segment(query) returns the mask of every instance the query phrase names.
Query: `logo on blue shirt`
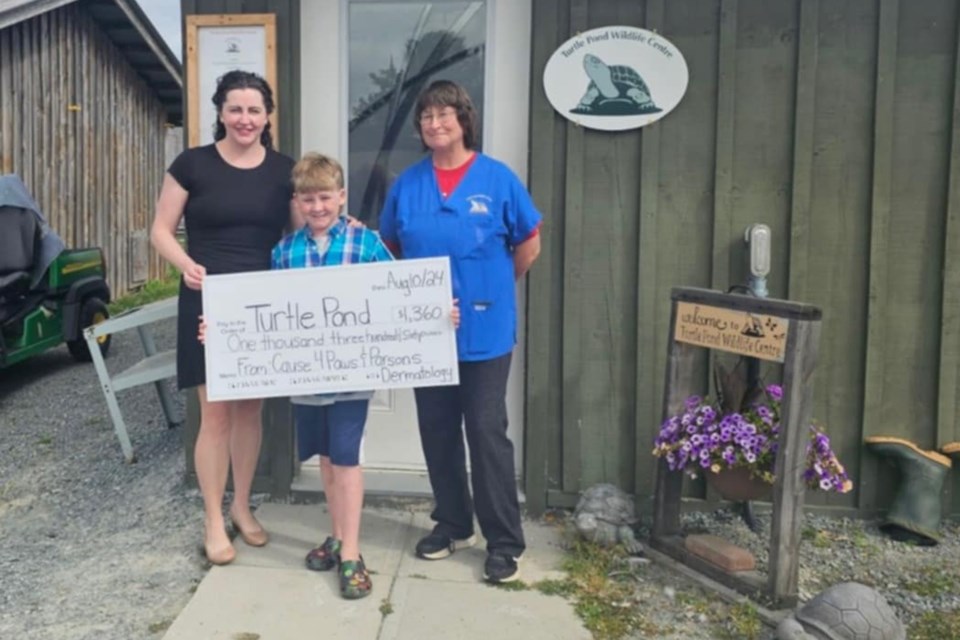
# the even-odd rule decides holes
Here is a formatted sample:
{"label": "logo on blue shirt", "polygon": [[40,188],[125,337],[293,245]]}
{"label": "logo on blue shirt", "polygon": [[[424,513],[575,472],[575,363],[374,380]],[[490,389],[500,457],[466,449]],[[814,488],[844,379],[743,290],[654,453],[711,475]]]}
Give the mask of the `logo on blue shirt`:
{"label": "logo on blue shirt", "polygon": [[471,195],[466,198],[470,203],[469,214],[490,214],[488,203],[492,203],[492,198],[486,195]]}

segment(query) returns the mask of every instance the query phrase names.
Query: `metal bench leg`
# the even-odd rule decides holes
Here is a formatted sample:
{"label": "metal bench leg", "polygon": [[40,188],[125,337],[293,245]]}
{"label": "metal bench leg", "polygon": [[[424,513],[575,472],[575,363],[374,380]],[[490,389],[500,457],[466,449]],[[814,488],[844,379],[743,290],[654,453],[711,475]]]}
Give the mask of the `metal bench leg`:
{"label": "metal bench leg", "polygon": [[128,463],[133,463],[136,459],[116,397],[101,353],[95,338],[87,333],[86,338],[87,345],[91,355],[91,359],[95,367],[114,427],[114,430],[119,441],[125,458]]}
{"label": "metal bench leg", "polygon": [[[173,428],[179,425],[183,421],[174,419],[173,402],[169,392],[163,380],[157,380],[154,384],[165,416],[167,421],[168,428]],[[136,327],[146,356],[149,357],[157,353],[157,349],[152,334],[145,325]]]}

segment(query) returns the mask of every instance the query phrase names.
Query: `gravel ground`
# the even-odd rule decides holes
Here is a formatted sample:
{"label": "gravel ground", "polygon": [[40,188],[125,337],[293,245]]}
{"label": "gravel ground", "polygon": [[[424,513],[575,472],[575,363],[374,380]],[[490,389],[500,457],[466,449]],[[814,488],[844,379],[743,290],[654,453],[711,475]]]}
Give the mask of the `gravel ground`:
{"label": "gravel ground", "polygon": [[[120,402],[139,461],[131,466],[125,463],[91,364],[75,363],[63,346],[0,372],[0,581],[0,639],[56,640],[157,638],[189,599],[206,566],[197,549],[202,523],[202,506],[197,492],[185,486],[181,429],[168,430],[153,385],[143,386],[119,393]],[[107,362],[111,371],[121,371],[142,356],[136,332],[115,334]],[[173,346],[176,328],[170,321],[154,325],[158,348]],[[182,416],[182,395],[173,391],[177,409]]]}
{"label": "gravel ground", "polygon": [[[857,581],[875,588],[885,597],[908,630],[925,613],[960,610],[960,523],[949,521],[941,526],[942,542],[935,547],[920,547],[893,541],[880,532],[876,522],[806,515],[802,528],[800,583],[800,599],[806,601],[832,585],[847,581]],[[670,638],[696,640],[719,638],[738,639],[752,637],[764,640],[776,637],[771,628],[764,628],[755,637],[733,627],[732,618],[748,619],[751,614],[723,602],[691,581],[683,579],[665,568],[650,563],[637,569],[637,601],[650,628],[658,631],[637,634],[638,638]],[[756,558],[758,571],[766,572],[771,521],[769,513],[758,513],[759,533],[752,532],[738,515],[727,508],[715,511],[683,514],[681,523],[685,533],[711,533],[751,551]]]}
{"label": "gravel ground", "polygon": [[[850,580],[864,583],[878,590],[891,604],[902,621],[908,625],[926,612],[960,609],[960,524],[950,520],[941,527],[942,543],[933,547],[921,547],[894,541],[879,531],[875,522],[807,515],[802,530],[800,580],[800,598],[806,601],[831,585]],[[767,565],[767,545],[770,529],[770,515],[761,515],[758,519],[762,528],[761,535],[753,534],[740,519],[727,510],[710,514],[704,513],[687,515],[685,524],[689,531],[711,532],[751,551],[757,559],[758,569],[765,572]]]}
{"label": "gravel ground", "polygon": [[[121,392],[120,401],[139,462],[125,464],[91,365],[74,363],[62,346],[0,373],[0,639],[35,640],[157,640],[187,602],[208,567],[199,552],[203,508],[198,493],[183,482],[184,463],[180,429],[168,430],[152,385]],[[855,579],[878,588],[908,625],[925,612],[960,608],[960,523],[945,524],[941,546],[921,548],[890,541],[877,530],[875,523],[807,516],[803,527],[801,596],[807,599],[832,584]],[[700,640],[750,637],[732,628],[731,621],[751,616],[664,567],[641,560],[627,572],[636,585],[634,601],[646,625],[636,637]],[[761,535],[754,534],[729,510],[683,515],[686,531],[714,533],[750,550],[765,570],[770,517],[760,512]],[[115,372],[130,365],[141,356],[135,331],[115,335],[107,365]],[[159,349],[174,345],[175,326],[169,321],[154,326]],[[178,411],[182,413],[182,396],[173,391]],[[765,629],[755,638],[773,637]]]}

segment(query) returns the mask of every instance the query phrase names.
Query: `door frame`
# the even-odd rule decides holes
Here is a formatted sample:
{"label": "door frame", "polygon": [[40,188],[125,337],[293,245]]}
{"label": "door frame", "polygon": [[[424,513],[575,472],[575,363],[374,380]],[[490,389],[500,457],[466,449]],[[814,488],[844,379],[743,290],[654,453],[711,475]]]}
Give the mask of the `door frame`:
{"label": "door frame", "polygon": [[[505,163],[526,183],[528,178],[529,142],[530,72],[532,49],[532,0],[486,0],[487,37],[485,48],[485,66],[482,138],[484,152]],[[300,131],[299,148],[303,151],[313,150],[331,154],[344,164],[345,174],[349,176],[347,116],[349,112],[348,71],[348,0],[312,0],[300,3]],[[518,283],[518,301],[517,342],[507,386],[507,410],[514,437],[516,471],[519,479],[523,477],[525,429],[525,398],[526,286],[524,279]],[[333,91],[340,97],[336,101],[328,97]]]}

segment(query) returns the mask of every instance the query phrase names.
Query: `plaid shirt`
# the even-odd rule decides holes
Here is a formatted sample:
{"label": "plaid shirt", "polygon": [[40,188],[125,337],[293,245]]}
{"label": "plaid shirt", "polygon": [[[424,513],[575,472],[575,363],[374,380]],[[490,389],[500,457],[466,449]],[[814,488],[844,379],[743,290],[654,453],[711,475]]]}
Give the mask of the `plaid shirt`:
{"label": "plaid shirt", "polygon": [[386,261],[392,261],[393,257],[376,233],[366,228],[350,228],[347,224],[345,218],[340,218],[329,231],[329,245],[325,253],[321,253],[319,245],[313,238],[308,225],[282,239],[272,250],[271,269],[282,269],[303,268]]}
{"label": "plaid shirt", "polygon": [[[329,243],[326,252],[321,254],[319,245],[312,236],[309,226],[305,226],[297,231],[283,238],[273,249],[271,259],[271,268],[275,270],[284,269],[307,268],[371,262],[392,261],[394,258],[375,232],[363,227],[351,228],[347,225],[345,218],[340,218],[328,233]],[[291,403],[301,405],[328,405],[338,401],[369,400],[373,395],[373,391],[359,391],[355,392],[337,392],[291,397]]]}

